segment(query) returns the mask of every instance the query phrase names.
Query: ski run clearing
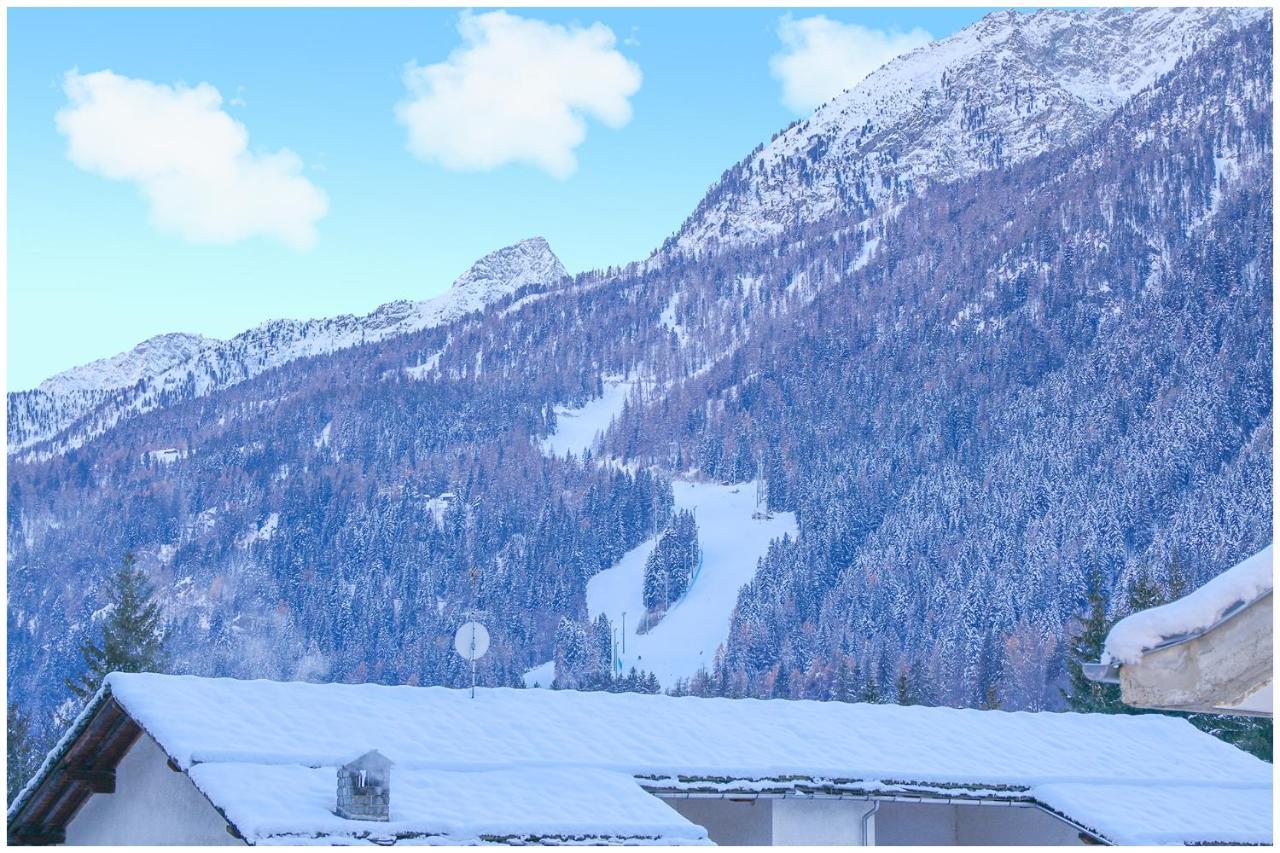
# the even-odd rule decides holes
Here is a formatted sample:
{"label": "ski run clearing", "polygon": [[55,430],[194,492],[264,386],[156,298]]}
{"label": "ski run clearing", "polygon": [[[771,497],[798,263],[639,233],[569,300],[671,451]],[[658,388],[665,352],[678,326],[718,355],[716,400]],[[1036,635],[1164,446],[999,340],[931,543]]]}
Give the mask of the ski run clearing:
{"label": "ski run clearing", "polygon": [[603,378],[604,394],[580,407],[556,406],[556,430],[543,441],[543,451],[549,455],[566,456],[571,453],[580,457],[593,448],[596,440],[622,412],[625,403],[635,383],[617,376]]}
{"label": "ski run clearing", "polygon": [[[739,590],[753,578],[771,540],[798,533],[794,513],[776,513],[769,519],[756,519],[756,484],[725,485],[674,481],[675,510],[688,509],[696,516],[702,561],[687,592],[646,635],[637,635],[635,629],[644,611],[642,597],[645,562],[656,545],[655,537],[626,553],[617,564],[589,579],[586,601],[591,619],[604,612],[618,632],[622,673],[633,668],[653,672],[664,688],[670,688],[678,679],[691,677],[701,668],[711,669],[716,651],[727,638]],[[532,669],[525,676],[526,685],[548,687],[555,673],[550,663]],[[625,652],[621,651],[625,613]]]}

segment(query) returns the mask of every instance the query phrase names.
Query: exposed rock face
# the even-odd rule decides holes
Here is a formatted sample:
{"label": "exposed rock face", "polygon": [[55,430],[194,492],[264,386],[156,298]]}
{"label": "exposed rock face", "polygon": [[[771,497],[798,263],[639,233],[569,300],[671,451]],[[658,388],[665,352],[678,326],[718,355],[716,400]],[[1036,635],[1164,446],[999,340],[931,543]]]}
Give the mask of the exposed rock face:
{"label": "exposed rock face", "polygon": [[869,217],[936,182],[948,182],[1021,162],[1047,151],[1076,143],[1132,96],[1194,51],[1266,14],[1262,9],[1147,9],[1132,12],[1118,9],[1044,10],[1036,13],[998,12],[944,40],[921,47],[892,61],[782,133],[725,173],[673,239],[675,249],[696,252],[763,241],[840,211],[857,220]]}

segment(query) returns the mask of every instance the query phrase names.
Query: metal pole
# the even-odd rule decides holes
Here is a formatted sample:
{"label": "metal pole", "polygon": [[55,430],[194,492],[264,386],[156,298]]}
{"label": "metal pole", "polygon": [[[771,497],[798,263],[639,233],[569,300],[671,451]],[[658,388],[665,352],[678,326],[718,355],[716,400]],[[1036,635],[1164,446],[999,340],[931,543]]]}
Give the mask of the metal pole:
{"label": "metal pole", "polygon": [[475,699],[476,673],[476,639],[475,641],[476,632],[475,623],[473,622],[471,630],[470,655],[471,659],[471,698]]}
{"label": "metal pole", "polygon": [[626,634],[625,627],[625,621],[626,613],[624,610],[622,613],[622,653],[625,654],[625,638]]}

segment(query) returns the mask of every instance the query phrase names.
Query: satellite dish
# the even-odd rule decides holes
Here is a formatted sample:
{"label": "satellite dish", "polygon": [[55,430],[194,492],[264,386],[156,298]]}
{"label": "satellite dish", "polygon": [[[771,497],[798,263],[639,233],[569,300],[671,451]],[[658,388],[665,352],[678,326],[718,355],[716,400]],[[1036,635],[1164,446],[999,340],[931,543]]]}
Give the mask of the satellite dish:
{"label": "satellite dish", "polygon": [[462,625],[456,632],[454,640],[454,648],[461,657],[469,661],[475,661],[481,657],[487,652],[490,642],[489,632],[480,622],[471,621]]}

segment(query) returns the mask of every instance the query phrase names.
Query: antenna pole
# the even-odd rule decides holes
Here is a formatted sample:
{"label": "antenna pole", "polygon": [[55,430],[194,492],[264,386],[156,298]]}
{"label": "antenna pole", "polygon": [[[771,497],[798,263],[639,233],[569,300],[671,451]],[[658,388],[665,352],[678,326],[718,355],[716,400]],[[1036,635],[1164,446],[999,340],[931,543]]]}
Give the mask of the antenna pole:
{"label": "antenna pole", "polygon": [[477,674],[476,651],[476,585],[480,572],[479,567],[474,565],[470,571],[471,599],[471,612],[468,617],[472,621],[470,644],[471,681],[470,698],[474,700]]}

